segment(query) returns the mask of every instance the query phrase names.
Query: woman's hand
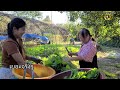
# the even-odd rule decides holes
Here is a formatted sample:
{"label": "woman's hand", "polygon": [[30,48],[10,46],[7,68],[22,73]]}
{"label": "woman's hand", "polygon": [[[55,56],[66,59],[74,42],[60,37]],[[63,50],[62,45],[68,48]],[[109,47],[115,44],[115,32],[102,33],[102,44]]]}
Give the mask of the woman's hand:
{"label": "woman's hand", "polygon": [[72,57],[73,53],[72,55],[72,52],[69,52],[68,55]]}
{"label": "woman's hand", "polygon": [[41,59],[35,58],[36,57],[31,57],[32,61],[33,61],[38,64],[38,63],[43,64]]}

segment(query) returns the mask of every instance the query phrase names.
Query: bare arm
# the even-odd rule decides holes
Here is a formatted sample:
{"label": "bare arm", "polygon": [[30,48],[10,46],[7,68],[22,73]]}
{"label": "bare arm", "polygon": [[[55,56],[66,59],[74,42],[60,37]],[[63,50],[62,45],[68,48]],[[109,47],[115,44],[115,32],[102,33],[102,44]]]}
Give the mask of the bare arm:
{"label": "bare arm", "polygon": [[42,60],[34,57],[28,56],[26,56],[26,60],[30,60],[33,61],[38,64],[39,63],[43,64],[42,63]]}
{"label": "bare arm", "polygon": [[69,61],[79,61],[83,60],[83,58],[79,56],[74,56],[76,57],[71,57],[70,56]]}
{"label": "bare arm", "polygon": [[78,56],[78,54],[76,53],[72,53],[72,55]]}
{"label": "bare arm", "polygon": [[26,55],[25,58],[27,60],[31,60],[31,57]]}
{"label": "bare arm", "polygon": [[19,65],[24,65],[25,64],[25,60],[24,62],[22,55],[19,53],[15,53],[11,55],[14,59]]}
{"label": "bare arm", "polygon": [[72,57],[66,58],[65,62],[66,61],[82,61],[84,59],[80,56],[74,56],[76,57]]}
{"label": "bare arm", "polygon": [[36,58],[31,56],[27,56],[26,54],[26,60],[33,60],[38,58]]}
{"label": "bare arm", "polygon": [[69,52],[68,55],[72,57],[74,54],[74,56],[78,56],[78,54],[76,53]]}
{"label": "bare arm", "polygon": [[[19,65],[25,65],[25,62],[21,54],[19,53],[15,53],[11,55],[18,64]],[[32,71],[31,70],[27,68],[27,73],[31,75],[29,76],[32,76]],[[35,76],[36,77],[37,77],[36,73]]]}

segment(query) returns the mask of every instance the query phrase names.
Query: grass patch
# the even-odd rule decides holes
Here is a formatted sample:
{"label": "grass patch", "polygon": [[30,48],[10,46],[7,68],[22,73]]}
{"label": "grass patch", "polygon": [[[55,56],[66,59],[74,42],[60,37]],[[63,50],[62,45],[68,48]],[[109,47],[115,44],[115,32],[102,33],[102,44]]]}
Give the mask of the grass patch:
{"label": "grass patch", "polygon": [[108,79],[118,79],[117,74],[111,73],[105,70],[100,70],[105,74],[107,80]]}

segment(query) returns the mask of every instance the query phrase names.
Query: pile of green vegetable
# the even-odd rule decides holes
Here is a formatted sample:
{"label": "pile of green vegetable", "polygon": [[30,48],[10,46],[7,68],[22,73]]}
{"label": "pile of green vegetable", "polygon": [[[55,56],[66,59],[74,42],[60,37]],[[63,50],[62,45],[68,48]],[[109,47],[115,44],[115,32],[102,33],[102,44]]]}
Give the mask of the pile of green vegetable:
{"label": "pile of green vegetable", "polygon": [[71,75],[67,77],[64,78],[67,79],[98,79],[100,73],[98,69],[97,68],[93,68],[87,71],[78,71],[77,69],[71,70]]}
{"label": "pile of green vegetable", "polygon": [[63,61],[63,57],[61,56],[59,55],[61,54],[59,54],[55,53],[57,54],[52,54],[46,58],[48,59],[44,61],[44,65],[47,66],[52,67],[56,72],[57,73],[68,70],[76,69],[77,67],[72,64],[71,62],[67,62]]}

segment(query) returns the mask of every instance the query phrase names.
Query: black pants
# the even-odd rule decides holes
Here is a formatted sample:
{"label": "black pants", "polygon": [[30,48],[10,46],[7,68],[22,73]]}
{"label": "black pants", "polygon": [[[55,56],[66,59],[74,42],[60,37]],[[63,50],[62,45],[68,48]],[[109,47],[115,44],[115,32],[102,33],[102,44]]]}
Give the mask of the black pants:
{"label": "black pants", "polygon": [[80,68],[98,68],[97,61],[97,56],[96,54],[93,58],[93,61],[92,62],[80,61],[79,62]]}
{"label": "black pants", "polygon": [[[97,61],[97,55],[95,55],[92,62],[79,61],[80,68],[98,68]],[[98,79],[100,79],[100,75],[99,73]]]}

